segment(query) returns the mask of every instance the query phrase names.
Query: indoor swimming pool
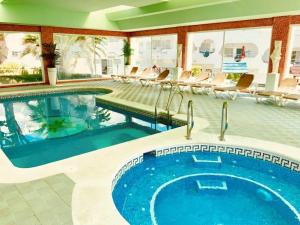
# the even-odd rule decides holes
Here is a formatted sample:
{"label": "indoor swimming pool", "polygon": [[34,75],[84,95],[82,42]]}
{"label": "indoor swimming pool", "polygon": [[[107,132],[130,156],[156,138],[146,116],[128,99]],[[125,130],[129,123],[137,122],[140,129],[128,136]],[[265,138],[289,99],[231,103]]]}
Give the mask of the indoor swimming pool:
{"label": "indoor swimming pool", "polygon": [[60,160],[91,151],[107,147],[150,135],[170,129],[171,127],[160,123],[156,124],[152,118],[133,113],[128,112],[110,106],[106,106],[96,103],[95,97],[99,92],[75,92],[71,93],[61,93],[24,97],[17,97],[0,101],[0,130],[1,140],[0,147],[12,163],[17,167],[26,168],[33,167]]}

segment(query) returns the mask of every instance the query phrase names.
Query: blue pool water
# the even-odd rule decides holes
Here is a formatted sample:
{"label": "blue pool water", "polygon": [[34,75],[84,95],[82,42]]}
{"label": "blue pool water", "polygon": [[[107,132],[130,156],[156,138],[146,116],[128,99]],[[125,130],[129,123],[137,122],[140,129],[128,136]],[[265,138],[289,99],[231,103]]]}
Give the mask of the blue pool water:
{"label": "blue pool water", "polygon": [[53,94],[36,97],[27,97],[4,100],[0,101],[0,147],[15,166],[25,168],[37,166],[56,161],[95,150],[154,134],[169,129],[166,125],[160,124],[156,124],[149,118],[134,114],[111,107],[97,104],[95,99],[96,93],[88,92],[80,92],[76,93]]}
{"label": "blue pool water", "polygon": [[[300,197],[300,174],[271,163],[241,156],[222,153],[214,153],[197,152],[170,155],[161,157],[147,157],[144,162],[134,167],[124,174],[113,189],[113,197],[117,208],[130,225],[299,225]],[[220,162],[216,163],[205,162],[206,160]]]}

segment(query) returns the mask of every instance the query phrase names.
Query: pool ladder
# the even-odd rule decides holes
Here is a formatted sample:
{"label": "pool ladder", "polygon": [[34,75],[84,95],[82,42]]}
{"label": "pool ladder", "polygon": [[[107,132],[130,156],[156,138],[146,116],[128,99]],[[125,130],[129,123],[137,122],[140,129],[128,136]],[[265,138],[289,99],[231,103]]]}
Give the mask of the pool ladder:
{"label": "pool ladder", "polygon": [[221,127],[219,139],[221,141],[225,141],[225,132],[227,131],[228,127],[228,104],[226,100],[223,104],[222,108],[222,112]]}
{"label": "pool ladder", "polygon": [[194,126],[193,108],[193,101],[191,100],[190,99],[188,103],[187,118],[187,130],[186,139],[190,140],[191,138],[191,133]]}
{"label": "pool ladder", "polygon": [[171,125],[172,121],[170,110],[171,105],[176,94],[179,94],[181,98],[179,106],[177,113],[181,112],[180,111],[183,100],[183,95],[179,88],[170,81],[165,82],[161,83],[159,94],[156,101],[154,113],[155,124],[157,124],[159,115],[158,110],[158,104],[159,104],[162,92],[165,86],[166,85],[170,85],[170,89],[167,103],[165,108],[167,115],[168,126],[169,125]]}

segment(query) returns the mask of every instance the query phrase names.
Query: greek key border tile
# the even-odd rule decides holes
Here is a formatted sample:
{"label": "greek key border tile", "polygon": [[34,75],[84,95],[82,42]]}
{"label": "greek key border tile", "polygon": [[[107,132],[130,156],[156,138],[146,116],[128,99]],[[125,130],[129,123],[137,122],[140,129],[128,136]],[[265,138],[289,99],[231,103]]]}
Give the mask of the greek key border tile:
{"label": "greek key border tile", "polygon": [[184,145],[168,147],[156,150],[156,157],[177,153],[186,152],[193,152],[197,151],[208,152],[218,152],[239,155],[256,159],[261,160],[267,161],[290,169],[297,172],[300,172],[300,163],[296,161],[279,156],[264,152],[256,149],[252,149],[245,147],[226,146],[222,145],[206,144],[195,144],[191,145]]}
{"label": "greek key border tile", "polygon": [[[177,154],[187,152],[219,152],[223,153],[239,155],[247,157],[270,162],[289,169],[293,171],[300,172],[300,164],[299,162],[284,158],[280,156],[274,155],[260,151],[256,149],[252,149],[245,147],[226,146],[222,145],[206,144],[194,144],[190,145],[180,145],[176,146],[166,147],[160,149],[152,150],[157,154],[154,156],[159,157],[172,154]],[[130,169],[138,164],[143,163],[143,157],[142,155],[138,157],[131,160],[119,170],[114,179],[112,183],[112,191],[121,177]]]}
{"label": "greek key border tile", "polygon": [[143,155],[139,156],[127,162],[117,173],[113,180],[112,185],[112,191],[119,180],[128,170],[137,165],[143,162],[143,156],[141,156]]}

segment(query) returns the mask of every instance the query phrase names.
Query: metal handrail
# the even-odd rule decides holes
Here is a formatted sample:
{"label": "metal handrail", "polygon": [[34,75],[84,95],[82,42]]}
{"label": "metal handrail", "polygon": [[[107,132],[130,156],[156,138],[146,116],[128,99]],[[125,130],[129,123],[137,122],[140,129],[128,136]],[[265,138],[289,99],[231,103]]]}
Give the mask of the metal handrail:
{"label": "metal handrail", "polygon": [[188,103],[187,118],[187,132],[186,137],[189,141],[191,138],[191,133],[194,126],[193,108],[193,101],[191,100],[190,99]]}
{"label": "metal handrail", "polygon": [[[157,123],[158,111],[158,106],[162,91],[164,87],[164,85],[169,84],[171,86],[168,99],[166,107],[167,108],[169,104],[171,97],[173,89],[173,85],[172,82],[168,81],[161,83],[160,91],[158,96],[157,99],[155,106],[155,110],[154,115],[155,119],[155,123]],[[168,118],[170,117],[168,113]]]}
{"label": "metal handrail", "polygon": [[175,95],[178,94],[179,94],[181,98],[177,113],[179,113],[182,105],[183,99],[184,98],[183,94],[177,86],[173,86],[172,84],[171,88],[173,89],[174,87],[174,91],[172,96],[166,107],[166,110],[168,114],[169,117],[170,115],[170,110],[171,104],[173,100]]}
{"label": "metal handrail", "polygon": [[163,86],[161,86],[159,94],[157,98],[157,100],[155,106],[154,119],[155,117],[155,125],[157,122],[157,116],[158,112],[157,114],[157,109],[160,98],[163,88]]}
{"label": "metal handrail", "polygon": [[165,110],[166,108],[166,111],[169,105],[172,101],[173,97],[170,96],[172,96],[173,88],[174,87],[172,82],[171,81],[167,81],[161,84],[163,88],[165,84],[166,86],[167,84],[170,85],[170,89],[168,99],[166,106]]}
{"label": "metal handrail", "polygon": [[159,94],[156,101],[154,115],[155,119],[155,123],[157,123],[158,113],[158,106],[160,99],[162,91],[163,90],[165,85],[170,85],[170,89],[167,103],[165,109],[167,113],[168,122],[171,123],[171,119],[170,108],[173,101],[175,95],[178,94],[179,94],[181,98],[179,106],[177,113],[179,113],[183,102],[183,98],[184,98],[183,94],[178,88],[175,84],[170,81],[166,81],[162,83],[161,82],[161,86]]}
{"label": "metal handrail", "polygon": [[221,141],[225,141],[225,133],[228,128],[228,104],[226,100],[223,104],[222,108],[222,112],[221,127],[219,140]]}

